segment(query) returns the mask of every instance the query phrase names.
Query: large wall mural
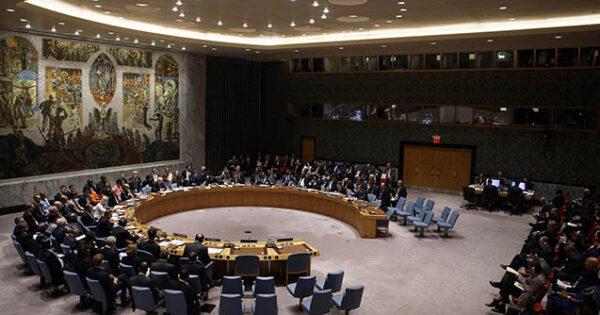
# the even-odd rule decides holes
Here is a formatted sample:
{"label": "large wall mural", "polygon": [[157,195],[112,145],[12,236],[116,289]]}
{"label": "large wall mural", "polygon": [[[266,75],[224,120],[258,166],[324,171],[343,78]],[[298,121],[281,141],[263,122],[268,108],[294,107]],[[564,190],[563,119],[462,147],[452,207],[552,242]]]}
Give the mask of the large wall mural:
{"label": "large wall mural", "polygon": [[[179,68],[175,57],[167,55],[160,57],[152,69],[152,54],[145,51],[50,39],[33,42],[42,43],[37,49],[28,39],[15,36],[0,37],[0,148],[0,179],[64,172],[175,159],[179,159]],[[140,67],[140,73],[130,73],[119,68],[121,66]],[[122,79],[123,88],[117,91],[117,82]],[[38,50],[43,51],[42,60],[38,60]],[[116,67],[111,60],[110,55],[116,60]],[[32,38],[36,36],[29,35],[23,37]],[[38,75],[38,65],[42,68]]]}
{"label": "large wall mural", "polygon": [[43,39],[42,48],[43,56],[50,60],[56,60],[73,61],[84,62],[88,60],[92,54],[96,53],[99,49],[99,46],[95,44],[91,44],[53,39]]}
{"label": "large wall mural", "polygon": [[139,67],[152,68],[152,54],[150,51],[146,51],[137,49],[124,48],[116,47],[110,47],[108,50],[113,56],[117,62],[118,65],[126,66]]}

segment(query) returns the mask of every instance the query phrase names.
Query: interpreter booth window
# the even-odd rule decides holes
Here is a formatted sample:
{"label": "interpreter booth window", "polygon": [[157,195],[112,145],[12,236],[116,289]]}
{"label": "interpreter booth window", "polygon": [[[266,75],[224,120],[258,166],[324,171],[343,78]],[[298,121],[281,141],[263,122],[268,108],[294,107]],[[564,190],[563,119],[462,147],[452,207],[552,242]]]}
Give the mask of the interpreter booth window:
{"label": "interpreter booth window", "polygon": [[394,70],[404,70],[408,69],[408,55],[396,55],[392,57],[393,66]]}
{"label": "interpreter booth window", "polygon": [[339,63],[338,68],[340,72],[347,72],[351,71],[351,64],[352,62],[351,57],[343,57],[339,58]]}
{"label": "interpreter booth window", "polygon": [[332,104],[326,103],[327,104],[323,104],[323,117],[327,119],[340,119],[340,113],[342,111],[337,108],[341,109],[341,105],[336,104]]}
{"label": "interpreter booth window", "polygon": [[577,129],[594,129],[598,128],[598,117],[599,113],[598,110],[572,109],[559,109],[554,111],[554,127]]}
{"label": "interpreter booth window", "polygon": [[352,71],[365,71],[366,69],[365,61],[365,57],[361,56],[353,56],[355,57],[351,57],[351,67]]}
{"label": "interpreter booth window", "polygon": [[314,103],[312,104],[311,105],[311,117],[319,118],[323,117],[323,105],[318,103]]}
{"label": "interpreter booth window", "polygon": [[536,53],[536,67],[553,67],[555,64],[555,49],[544,49],[542,50],[537,50]]}
{"label": "interpreter booth window", "polygon": [[420,106],[415,106],[407,105],[406,108],[406,121],[408,122],[412,122],[416,123],[419,122],[420,114],[422,107]]}
{"label": "interpreter booth window", "polygon": [[311,72],[311,59],[306,58],[301,60],[301,71],[304,72]]}
{"label": "interpreter booth window", "polygon": [[302,103],[300,104],[296,104],[294,107],[294,116],[299,117],[310,117],[311,115],[311,109],[310,104],[306,103]]}
{"label": "interpreter booth window", "polygon": [[379,56],[379,70],[385,71],[386,70],[393,70],[392,55],[385,55],[383,56]]}
{"label": "interpreter booth window", "polygon": [[442,123],[448,123],[452,124],[455,123],[455,119],[456,111],[454,106],[443,106],[439,107],[439,122]]}
{"label": "interpreter booth window", "polygon": [[422,70],[423,68],[424,62],[423,55],[419,54],[413,54],[415,55],[410,55],[409,60],[409,69],[412,70]]}
{"label": "interpreter booth window", "polygon": [[435,106],[424,106],[420,112],[419,115],[419,123],[423,124],[427,124],[436,123],[439,121],[439,107]]}
{"label": "interpreter booth window", "polygon": [[313,72],[323,72],[324,70],[324,59],[322,58],[314,58],[313,61]]}
{"label": "interpreter booth window", "polygon": [[502,107],[498,108],[474,108],[474,114],[473,123],[476,125],[497,125],[501,126],[510,124],[510,114],[507,107]]}
{"label": "interpreter booth window", "polygon": [[513,125],[524,125],[534,127],[544,127],[550,125],[551,111],[547,109],[535,107],[533,108],[513,108],[512,113]]}
{"label": "interpreter booth window", "polygon": [[477,68],[493,68],[494,54],[493,52],[479,52],[477,55]]}
{"label": "interpreter booth window", "polygon": [[299,59],[291,59],[290,62],[290,71],[293,73],[300,73],[301,71],[301,63]]}
{"label": "interpreter booth window", "polygon": [[586,48],[582,48],[581,51],[581,56],[580,65],[583,66],[600,66],[600,47],[590,47]]}
{"label": "interpreter booth window", "polygon": [[473,122],[473,108],[471,107],[456,107],[456,123],[461,124],[472,124]]}
{"label": "interpreter booth window", "polygon": [[455,53],[446,53],[442,54],[441,68],[444,69],[456,69],[457,67],[457,54]]}
{"label": "interpreter booth window", "polygon": [[441,54],[426,54],[425,61],[426,59],[425,63],[426,69],[440,69]]}
{"label": "interpreter booth window", "polygon": [[514,52],[511,50],[505,50],[503,51],[498,51],[496,54],[496,67],[499,68],[512,68],[514,65]]}
{"label": "interpreter booth window", "polygon": [[326,72],[338,72],[338,58],[336,57],[326,57],[325,59],[324,57],[325,71]]}
{"label": "interpreter booth window", "polygon": [[406,118],[405,109],[403,105],[395,104],[390,105],[391,109],[392,120],[399,121],[406,121]]}
{"label": "interpreter booth window", "polygon": [[463,52],[459,53],[459,68],[464,69],[471,69],[475,68],[476,54],[475,52]]}
{"label": "interpreter booth window", "polygon": [[369,104],[371,105],[367,105],[367,119],[372,120],[391,120],[392,115],[391,114],[391,108],[389,105]]}
{"label": "interpreter booth window", "polygon": [[377,61],[377,56],[366,56],[365,58],[365,62],[366,70],[369,71],[377,71],[377,65],[378,59]]}
{"label": "interpreter booth window", "polygon": [[578,53],[578,49],[576,48],[561,48],[563,49],[558,49],[557,64],[558,67],[572,67],[577,66]]}
{"label": "interpreter booth window", "polygon": [[352,120],[361,121],[365,119],[366,105],[356,104],[344,104],[341,109],[341,114],[342,119],[347,119]]}
{"label": "interpreter booth window", "polygon": [[518,50],[517,53],[517,63],[519,68],[530,68],[534,66],[534,50]]}

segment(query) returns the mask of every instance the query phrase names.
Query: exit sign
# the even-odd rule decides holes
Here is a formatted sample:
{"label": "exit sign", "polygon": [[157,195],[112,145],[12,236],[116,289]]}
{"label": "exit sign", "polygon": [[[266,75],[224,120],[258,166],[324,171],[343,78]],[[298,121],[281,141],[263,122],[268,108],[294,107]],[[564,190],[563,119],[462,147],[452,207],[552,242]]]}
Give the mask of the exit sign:
{"label": "exit sign", "polygon": [[433,135],[435,136],[432,136],[432,142],[435,144],[441,144],[441,136],[437,135]]}

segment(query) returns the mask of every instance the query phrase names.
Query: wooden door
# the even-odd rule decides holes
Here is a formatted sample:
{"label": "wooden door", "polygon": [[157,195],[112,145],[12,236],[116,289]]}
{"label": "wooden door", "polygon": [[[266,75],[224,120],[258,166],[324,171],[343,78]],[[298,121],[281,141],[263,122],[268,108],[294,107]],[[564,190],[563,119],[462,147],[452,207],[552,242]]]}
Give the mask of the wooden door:
{"label": "wooden door", "polygon": [[451,185],[449,189],[453,190],[458,191],[462,190],[462,188],[470,183],[471,163],[472,154],[471,150],[463,149],[457,149],[454,153],[453,163],[452,170],[452,174]]}
{"label": "wooden door", "polygon": [[305,163],[307,161],[311,161],[315,160],[315,138],[307,137],[302,137],[302,142],[301,146],[302,150],[302,159]]}
{"label": "wooden door", "polygon": [[405,146],[404,151],[403,181],[405,185],[416,186],[422,186],[421,177],[421,148],[416,146]]}
{"label": "wooden door", "polygon": [[435,170],[435,187],[441,189],[448,190],[452,190],[452,175],[454,174],[453,167],[453,162],[455,153],[455,149],[447,149],[437,148],[437,152]]}
{"label": "wooden door", "polygon": [[437,188],[436,182],[437,162],[437,153],[438,149],[433,147],[421,147],[422,154],[421,157],[421,167],[423,170],[421,178],[421,185],[426,187],[430,187]]}

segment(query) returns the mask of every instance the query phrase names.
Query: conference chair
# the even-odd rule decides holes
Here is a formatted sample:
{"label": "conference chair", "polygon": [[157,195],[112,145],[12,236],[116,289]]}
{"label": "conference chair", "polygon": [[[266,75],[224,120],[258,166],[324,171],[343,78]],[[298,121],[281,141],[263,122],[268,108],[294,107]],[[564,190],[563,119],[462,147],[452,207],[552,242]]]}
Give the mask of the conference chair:
{"label": "conference chair", "polygon": [[346,315],[348,315],[350,311],[356,309],[360,306],[364,289],[364,286],[355,286],[353,287],[346,288],[345,294],[336,295],[332,297],[332,301],[336,308],[341,309],[339,310],[344,310]]}
{"label": "conference chair", "polygon": [[212,261],[207,264],[204,267],[206,283],[207,283],[209,289],[215,286],[216,281],[213,280],[212,273],[214,262]]}
{"label": "conference chair", "polygon": [[94,226],[87,226],[83,223],[82,218],[83,217],[79,216],[77,218],[78,225],[79,224],[85,232],[87,232],[91,230],[95,230],[96,227]]}
{"label": "conference chair", "polygon": [[97,244],[98,248],[100,248],[104,247],[106,243],[106,237],[100,237],[96,236],[95,238],[96,242],[96,246]]}
{"label": "conference chair", "polygon": [[187,306],[184,294],[181,290],[173,290],[167,289],[164,290],[166,306],[166,312],[172,315],[187,315]]}
{"label": "conference chair", "polygon": [[374,194],[368,193],[370,194],[367,194],[368,201],[372,203],[374,203],[376,200],[376,196]]}
{"label": "conference chair", "polygon": [[151,271],[150,273],[150,277],[152,281],[156,286],[159,290],[165,290],[169,285],[169,280],[170,282],[169,276],[167,272]]}
{"label": "conference chair", "polygon": [[275,280],[273,276],[269,276],[267,277],[257,277],[255,283],[252,287],[252,293],[255,298],[258,294],[274,294],[276,293],[275,288]]}
{"label": "conference chair", "polygon": [[254,277],[258,276],[259,272],[259,265],[260,261],[258,256],[254,255],[238,255],[235,260],[235,275],[239,275],[243,277]]}
{"label": "conference chair", "polygon": [[244,304],[241,299],[241,295],[237,294],[221,294],[219,306],[219,315],[239,315],[243,314],[244,310]]}
{"label": "conference chair", "polygon": [[418,215],[416,216],[412,216],[412,215],[407,217],[407,220],[411,222],[411,223],[414,221],[422,221],[427,213],[426,209],[425,207],[421,207],[418,212]]}
{"label": "conference chair", "polygon": [[[13,234],[11,232],[10,237],[12,241],[17,241],[17,237]],[[13,225],[13,227],[15,226],[17,225]]]}
{"label": "conference chair", "polygon": [[221,294],[236,294],[242,296],[244,295],[245,287],[242,283],[242,279],[241,276],[223,276],[222,287]]}
{"label": "conference chair", "polygon": [[275,293],[271,294],[258,294],[255,301],[254,301],[252,306],[253,314],[258,315],[278,315],[278,310],[277,297]]}
{"label": "conference chair", "polygon": [[524,198],[523,194],[521,189],[517,187],[511,187],[508,189],[508,193],[506,205],[508,212],[509,210],[511,214],[521,213],[521,209],[522,209],[521,205]]}
{"label": "conference chair", "polygon": [[150,191],[152,190],[151,187],[147,186],[143,186],[141,190],[142,194],[146,195],[152,192]]}
{"label": "conference chair", "polygon": [[419,229],[419,236],[422,237],[424,236],[424,230],[430,226],[434,213],[435,212],[432,211],[428,212],[423,221],[414,221],[412,222],[415,229]]}
{"label": "conference chair", "polygon": [[114,276],[115,272],[112,269],[108,260],[103,260],[102,266],[104,270],[110,274],[113,274]]}
{"label": "conference chair", "polygon": [[448,231],[449,229],[453,229],[459,216],[459,213],[455,211],[451,214],[449,219],[448,222],[437,222],[438,228],[443,228],[445,232],[444,236],[447,237],[448,237]]}
{"label": "conference chair", "polygon": [[[87,282],[93,297],[95,301],[101,305],[102,314],[106,314],[106,313],[108,309],[108,303],[105,292],[102,286],[98,280],[94,280],[87,277],[86,278],[86,282]],[[116,295],[117,296],[121,295],[121,290],[119,290]]]}
{"label": "conference chair", "polygon": [[313,294],[313,289],[315,285],[316,281],[316,276],[306,276],[304,277],[299,277],[297,282],[295,283],[288,284],[286,287],[289,293],[294,297],[299,299],[299,306],[302,310],[302,303],[303,299]]}
{"label": "conference chair", "polygon": [[450,213],[450,208],[446,206],[444,208],[440,217],[434,217],[433,216],[432,221],[437,223],[438,222],[446,222]]}
{"label": "conference chair", "polygon": [[421,196],[418,196],[415,202],[415,206],[414,210],[416,211],[420,210],[423,206],[423,205],[425,198]]}
{"label": "conference chair", "polygon": [[414,210],[415,202],[413,201],[409,201],[404,212],[400,208],[397,212],[396,210],[396,215],[403,218],[403,225],[406,225],[407,223],[407,217],[412,215]]}
{"label": "conference chair", "polygon": [[498,206],[500,198],[498,194],[498,190],[494,187],[490,187],[489,185],[483,188],[482,201],[483,203],[486,207],[488,211],[492,211],[493,210]]}
{"label": "conference chair", "polygon": [[172,183],[171,185],[171,189],[177,188],[178,186],[178,184],[176,183]]}
{"label": "conference chair", "polygon": [[64,270],[63,273],[64,280],[68,288],[71,293],[80,297],[80,303],[75,307],[80,308],[84,307],[83,303],[90,293],[88,289],[87,290],[81,281],[80,277],[74,272]]}
{"label": "conference chair", "polygon": [[50,235],[50,237],[52,245],[53,250],[59,251],[61,250],[60,245],[56,239],[53,235]]}
{"label": "conference chair", "polygon": [[203,287],[200,279],[198,275],[194,274],[190,274],[189,277],[189,281],[188,281],[190,285],[194,290],[196,294],[196,295],[200,295],[203,291]]}
{"label": "conference chair", "polygon": [[132,286],[131,288],[132,302],[132,307],[134,312],[137,308],[143,310],[147,312],[155,312],[159,308],[163,301],[161,298],[158,302],[154,300],[154,297],[150,288],[146,287]]}
{"label": "conference chair", "polygon": [[434,204],[435,206],[435,201],[431,200],[432,199],[428,199],[427,202],[426,202],[424,207],[428,212],[433,210]]}
{"label": "conference chair", "polygon": [[301,252],[299,253],[294,253],[289,256],[286,261],[286,275],[285,284],[289,283],[289,274],[304,274],[309,275],[310,254],[305,252]]}
{"label": "conference chair", "polygon": [[332,272],[328,273],[326,279],[324,280],[320,280],[316,281],[315,285],[319,290],[330,289],[332,290],[332,294],[333,293],[341,291],[344,274],[344,271],[339,270],[341,271]]}
{"label": "conference chair", "polygon": [[19,256],[24,264],[27,264],[27,258],[25,255],[25,253],[22,247],[17,241],[13,241],[13,244]]}
{"label": "conference chair", "polygon": [[185,264],[187,264],[189,261],[189,257],[180,257],[179,260],[180,265]]}
{"label": "conference chair", "polygon": [[[396,219],[397,215],[397,212],[402,211],[402,208],[403,210],[405,204],[406,198],[402,197],[400,197],[397,202],[396,205],[397,206],[391,207],[391,206],[387,208],[387,212],[386,215],[388,216],[388,220],[395,219]],[[390,212],[391,210],[391,214]]]}
{"label": "conference chair", "polygon": [[65,244],[62,244],[61,242],[60,247],[62,252],[65,256],[66,257],[71,257],[73,253],[71,247]]}
{"label": "conference chair", "polygon": [[24,253],[27,259],[27,264],[34,275],[40,276],[40,283],[43,285],[45,282],[42,274],[38,264],[35,255],[28,251]]}
{"label": "conference chair", "polygon": [[346,195],[351,196],[353,195],[353,193],[351,189],[347,188],[346,189]]}
{"label": "conference chair", "polygon": [[119,263],[119,268],[122,274],[123,274],[128,278],[130,278],[136,275],[135,270],[132,265],[127,265],[123,263]]}
{"label": "conference chair", "polygon": [[148,265],[150,265],[154,262],[155,258],[150,252],[138,249],[138,256],[144,261],[148,263]]}
{"label": "conference chair", "polygon": [[477,209],[477,206],[478,198],[475,192],[475,189],[471,187],[467,186],[463,187],[463,199],[468,202],[467,204],[460,206],[466,208],[467,210],[476,209]]}
{"label": "conference chair", "polygon": [[325,289],[327,290],[322,290],[314,292],[312,298],[301,302],[301,307],[310,315],[316,315],[325,314],[329,312],[331,304],[332,294],[331,289]]}
{"label": "conference chair", "polygon": [[45,262],[38,259],[36,259],[38,265],[42,275],[44,285],[52,284],[53,282],[52,276],[50,271],[46,263]]}

